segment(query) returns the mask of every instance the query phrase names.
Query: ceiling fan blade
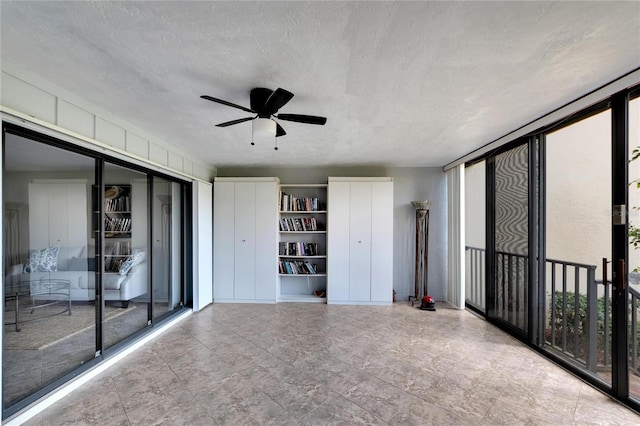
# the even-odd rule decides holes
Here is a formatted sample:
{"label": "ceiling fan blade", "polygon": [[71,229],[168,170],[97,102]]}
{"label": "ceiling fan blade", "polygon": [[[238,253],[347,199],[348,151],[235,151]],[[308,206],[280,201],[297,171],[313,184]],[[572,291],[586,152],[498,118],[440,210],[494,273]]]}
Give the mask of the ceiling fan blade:
{"label": "ceiling fan blade", "polygon": [[265,104],[264,112],[270,115],[275,114],[278,110],[292,99],[294,95],[290,92],[281,88],[277,88],[271,95],[267,100]]}
{"label": "ceiling fan blade", "polygon": [[254,113],[256,112],[248,108],[226,101],[206,95],[202,95],[201,98],[208,100],[228,106],[240,109],[247,112]]}
{"label": "ceiling fan blade", "polygon": [[217,124],[215,125],[218,127],[226,127],[244,122],[248,121],[253,120],[258,117],[246,117],[244,118],[238,119],[230,121]]}
{"label": "ceiling fan blade", "polygon": [[[273,94],[273,90],[265,88],[253,88],[250,93],[250,108],[260,115],[263,112],[265,105],[269,97]],[[270,113],[266,115],[271,115]]]}
{"label": "ceiling fan blade", "polygon": [[278,137],[286,135],[286,131],[282,127],[280,124],[276,123],[277,128],[276,133],[276,137]]}
{"label": "ceiling fan blade", "polygon": [[278,114],[277,118],[283,120],[304,123],[309,124],[324,125],[328,119],[326,117],[312,116],[308,115],[292,114]]}

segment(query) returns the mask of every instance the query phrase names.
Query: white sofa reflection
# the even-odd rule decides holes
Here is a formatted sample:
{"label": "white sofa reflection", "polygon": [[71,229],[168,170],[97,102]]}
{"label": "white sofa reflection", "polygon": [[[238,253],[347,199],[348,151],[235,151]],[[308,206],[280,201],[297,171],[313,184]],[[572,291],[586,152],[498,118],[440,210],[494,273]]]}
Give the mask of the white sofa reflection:
{"label": "white sofa reflection", "polygon": [[[72,301],[88,301],[95,300],[95,284],[96,280],[95,267],[95,257],[86,255],[87,251],[85,248],[77,249],[58,248],[57,253],[56,264],[44,266],[34,265],[30,258],[23,264],[16,264],[8,268],[5,281],[12,283],[20,282],[25,283],[52,280],[68,280],[70,284],[70,297]],[[104,288],[104,300],[111,301],[120,301],[123,307],[128,306],[128,301],[147,294],[147,263],[143,252],[137,251],[125,261],[126,267],[117,272],[103,274]],[[43,296],[33,295],[34,299],[51,296]],[[94,250],[89,249],[89,254]]]}

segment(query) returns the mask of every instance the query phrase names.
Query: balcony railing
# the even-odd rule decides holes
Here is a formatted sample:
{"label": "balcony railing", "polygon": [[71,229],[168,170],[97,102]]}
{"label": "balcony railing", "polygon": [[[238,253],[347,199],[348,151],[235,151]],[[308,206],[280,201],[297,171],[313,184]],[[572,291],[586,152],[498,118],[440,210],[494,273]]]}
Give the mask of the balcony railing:
{"label": "balcony railing", "polygon": [[486,251],[484,249],[467,246],[465,252],[466,271],[465,276],[466,281],[465,286],[465,291],[466,303],[471,305],[484,313],[485,307],[485,255]]}
{"label": "balcony railing", "polygon": [[[597,266],[555,259],[546,259],[545,344],[549,347],[591,371],[605,370],[611,367],[612,285],[608,279],[595,279],[598,271]],[[525,311],[527,294],[528,264],[526,256],[500,252],[496,252],[496,278],[500,284],[496,292],[495,315],[517,326],[524,327],[516,313]],[[484,311],[485,305],[485,249],[466,247],[466,303]],[[629,338],[630,370],[640,376],[639,354],[640,340],[638,322],[638,314],[640,299],[640,292],[633,288],[629,288],[630,319]]]}

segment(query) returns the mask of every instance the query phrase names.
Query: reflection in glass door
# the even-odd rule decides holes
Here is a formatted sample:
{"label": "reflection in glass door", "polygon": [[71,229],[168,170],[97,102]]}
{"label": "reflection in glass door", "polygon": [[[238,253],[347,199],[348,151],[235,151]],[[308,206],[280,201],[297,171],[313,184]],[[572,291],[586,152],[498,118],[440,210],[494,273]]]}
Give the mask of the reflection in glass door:
{"label": "reflection in glass door", "polygon": [[147,326],[149,317],[149,278],[148,217],[148,182],[146,174],[105,162],[104,171],[104,195],[103,250],[102,254],[103,268],[103,298],[105,305],[103,320],[104,347],[108,348]]}
{"label": "reflection in glass door", "polygon": [[95,243],[90,228],[91,211],[89,202],[94,179],[95,159],[7,132],[5,132],[3,181],[4,239],[3,315],[4,323],[2,349],[3,406],[5,410],[27,396],[59,379],[95,357],[95,267],[92,257]]}
{"label": "reflection in glass door", "polygon": [[159,317],[179,307],[182,299],[180,294],[182,273],[181,260],[181,234],[182,224],[180,207],[182,203],[181,185],[158,177],[154,177],[153,181],[152,236],[153,245],[152,250],[153,313],[154,319]]}

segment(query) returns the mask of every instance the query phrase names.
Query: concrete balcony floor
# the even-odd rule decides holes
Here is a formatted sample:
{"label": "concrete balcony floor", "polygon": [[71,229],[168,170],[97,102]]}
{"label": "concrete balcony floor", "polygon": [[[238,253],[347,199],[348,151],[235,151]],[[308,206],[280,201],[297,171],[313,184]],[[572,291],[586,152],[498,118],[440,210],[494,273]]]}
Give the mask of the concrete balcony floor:
{"label": "concrete balcony floor", "polygon": [[172,424],[206,425],[277,424],[305,425],[346,424],[420,424],[490,425],[537,424],[569,425],[580,424],[640,424],[639,416],[544,358],[473,314],[439,304],[436,312],[421,311],[404,303],[382,307],[287,303],[275,305],[213,305],[186,318],[97,377],[28,421],[27,425],[73,424],[127,425]]}

